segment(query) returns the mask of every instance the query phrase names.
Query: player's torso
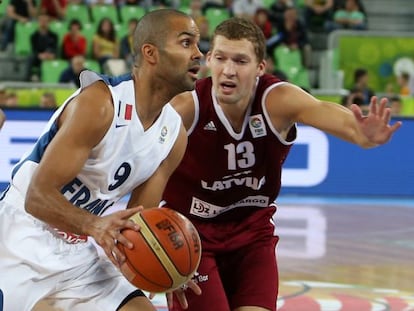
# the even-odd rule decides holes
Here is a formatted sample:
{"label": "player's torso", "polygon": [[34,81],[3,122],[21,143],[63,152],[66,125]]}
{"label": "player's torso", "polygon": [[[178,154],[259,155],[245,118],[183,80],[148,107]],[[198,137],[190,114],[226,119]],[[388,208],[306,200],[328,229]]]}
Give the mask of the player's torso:
{"label": "player's torso", "polygon": [[206,219],[231,215],[247,209],[258,208],[264,208],[273,202],[280,189],[280,181],[281,167],[287,155],[296,132],[292,129],[292,140],[288,142],[278,138],[273,126],[269,125],[262,103],[262,99],[269,87],[274,87],[278,80],[273,80],[269,77],[265,78],[257,84],[256,96],[245,117],[243,128],[238,134],[234,131],[211,92],[210,80],[205,80],[197,85],[197,97],[199,101],[199,107],[198,120],[190,135],[186,153],[181,164],[171,178],[166,191],[165,198],[168,204],[189,216]]}
{"label": "player's torso", "polygon": [[[109,86],[114,102],[114,117],[111,125],[101,142],[93,148],[84,166],[75,178],[61,189],[62,194],[72,203],[93,213],[100,215],[117,201],[145,181],[152,175],[169,153],[178,135],[181,123],[179,116],[169,104],[165,106],[161,114],[151,127],[144,131],[135,109],[135,98],[132,80],[127,80],[113,86]],[[42,150],[45,146],[38,142],[33,150],[38,150],[38,159],[29,156],[18,164],[14,171],[13,184],[23,184],[22,179],[28,180],[41,158]],[[50,136],[53,140],[53,130],[56,125],[54,121],[42,136]],[[54,117],[56,119],[60,112]]]}

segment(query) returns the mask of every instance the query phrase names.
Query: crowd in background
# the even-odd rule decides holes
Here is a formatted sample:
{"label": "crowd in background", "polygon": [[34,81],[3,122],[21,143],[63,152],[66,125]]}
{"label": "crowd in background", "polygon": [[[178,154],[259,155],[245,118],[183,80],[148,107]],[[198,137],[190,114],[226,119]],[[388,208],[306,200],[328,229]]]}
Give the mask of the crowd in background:
{"label": "crowd in background", "polygon": [[[279,69],[275,51],[280,46],[286,47],[290,51],[299,51],[303,68],[312,68],[312,50],[308,32],[319,32],[328,33],[337,29],[368,30],[368,18],[362,0],[273,0],[270,4],[268,0],[8,0],[6,13],[1,22],[1,50],[6,51],[13,48],[16,38],[16,24],[36,21],[37,28],[30,37],[31,54],[27,58],[27,71],[25,76],[27,81],[42,81],[42,62],[46,60],[67,60],[67,68],[61,72],[59,79],[60,83],[71,83],[75,86],[79,86],[79,73],[86,68],[86,60],[91,59],[99,64],[98,71],[105,74],[118,75],[129,71],[133,61],[132,36],[139,17],[123,20],[121,12],[123,7],[137,6],[147,11],[154,8],[171,7],[182,10],[192,16],[198,25],[201,33],[200,50],[204,53],[208,52],[211,30],[211,21],[207,13],[210,8],[218,8],[225,11],[230,16],[238,16],[251,19],[261,28],[267,40],[268,58],[267,71],[287,80],[287,74]],[[363,85],[368,73],[362,69],[355,73],[355,84],[350,93],[343,101],[344,106],[350,103],[366,103],[370,94]],[[84,34],[83,29],[85,21],[80,18],[67,18],[67,9],[74,4],[88,8],[88,21],[94,24],[94,34],[89,37]],[[104,17],[97,21],[92,12],[95,6],[109,6],[116,9],[117,18]],[[67,30],[61,38],[51,29],[50,24],[58,21],[67,24]],[[398,80],[403,91],[410,93],[403,81],[411,79],[405,75]],[[7,101],[0,98],[0,105],[11,106],[7,103],[13,102],[12,94],[8,94]],[[204,66],[200,72],[200,77],[208,76],[208,69]],[[118,28],[119,24],[123,25],[125,30],[121,36]],[[400,95],[398,90],[394,95]]]}

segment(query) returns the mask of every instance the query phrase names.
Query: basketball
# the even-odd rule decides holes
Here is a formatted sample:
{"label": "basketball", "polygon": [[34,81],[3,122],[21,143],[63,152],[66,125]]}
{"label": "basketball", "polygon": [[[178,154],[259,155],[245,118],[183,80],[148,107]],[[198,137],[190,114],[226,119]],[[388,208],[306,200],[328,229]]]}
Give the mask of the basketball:
{"label": "basketball", "polygon": [[121,270],[125,277],[134,285],[138,288],[149,292],[156,293],[163,292],[176,289],[191,279],[198,267],[201,257],[201,243],[199,235],[193,224],[183,215],[169,208],[150,208],[142,211],[129,218],[141,227],[139,232],[129,229],[122,230],[122,234],[134,244],[133,248],[129,249],[118,243],[118,248],[126,255],[126,262],[122,265]]}

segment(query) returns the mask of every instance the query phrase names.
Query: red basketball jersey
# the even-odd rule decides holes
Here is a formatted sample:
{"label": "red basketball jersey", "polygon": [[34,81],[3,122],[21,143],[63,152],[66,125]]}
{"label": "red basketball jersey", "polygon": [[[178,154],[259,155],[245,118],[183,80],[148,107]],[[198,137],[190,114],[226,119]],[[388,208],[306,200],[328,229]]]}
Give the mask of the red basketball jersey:
{"label": "red basketball jersey", "polygon": [[193,93],[196,110],[195,123],[190,131],[189,140],[186,152],[180,165],[170,178],[164,194],[166,205],[191,218],[203,219],[207,220],[211,219],[236,220],[244,217],[255,209],[268,207],[276,198],[281,188],[281,168],[296,136],[296,126],[292,127],[286,140],[282,139],[271,124],[264,106],[265,98],[268,92],[282,82],[274,76],[264,75],[258,80],[255,98],[248,109],[241,133],[235,133],[213,95],[211,77],[199,80]]}

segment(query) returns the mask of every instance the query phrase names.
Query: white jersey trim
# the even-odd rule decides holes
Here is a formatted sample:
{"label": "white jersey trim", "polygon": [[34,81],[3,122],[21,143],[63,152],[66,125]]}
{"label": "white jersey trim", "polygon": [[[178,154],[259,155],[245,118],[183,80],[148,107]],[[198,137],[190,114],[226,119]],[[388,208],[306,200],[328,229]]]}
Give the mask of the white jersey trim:
{"label": "white jersey trim", "polygon": [[193,121],[191,126],[187,131],[187,136],[190,136],[197,124],[199,120],[200,110],[200,105],[196,90],[194,90],[191,92],[192,98],[193,96],[194,112]]}
{"label": "white jersey trim", "polygon": [[[272,90],[276,87],[286,84],[288,82],[283,81],[273,84],[266,89],[263,94],[261,103],[263,112],[269,127],[273,133],[283,145],[291,145],[295,142],[296,138],[291,141],[286,141],[282,136],[274,127],[266,107],[266,100],[267,96],[271,90]],[[295,123],[292,127],[296,127]]]}

